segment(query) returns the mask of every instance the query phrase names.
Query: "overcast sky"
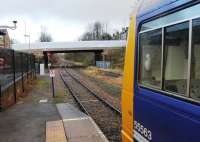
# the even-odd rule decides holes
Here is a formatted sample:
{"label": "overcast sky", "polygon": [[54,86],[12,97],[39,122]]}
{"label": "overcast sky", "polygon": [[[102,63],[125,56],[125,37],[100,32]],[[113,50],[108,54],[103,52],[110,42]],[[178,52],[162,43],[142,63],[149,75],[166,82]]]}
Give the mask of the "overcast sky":
{"label": "overcast sky", "polygon": [[42,26],[46,26],[48,31],[52,36],[55,41],[74,41],[78,39],[84,32],[88,24],[95,21],[99,21],[104,23],[108,25],[108,31],[114,31],[128,25],[130,14],[135,4],[134,1],[136,0],[1,0],[0,17],[0,25],[12,25],[12,20],[17,20],[18,22],[17,26],[18,26],[17,30],[13,31],[9,30],[10,37],[16,39],[22,43],[26,40],[24,39],[25,27],[26,23],[27,34],[31,34],[31,41],[34,42],[38,39],[40,32]]}

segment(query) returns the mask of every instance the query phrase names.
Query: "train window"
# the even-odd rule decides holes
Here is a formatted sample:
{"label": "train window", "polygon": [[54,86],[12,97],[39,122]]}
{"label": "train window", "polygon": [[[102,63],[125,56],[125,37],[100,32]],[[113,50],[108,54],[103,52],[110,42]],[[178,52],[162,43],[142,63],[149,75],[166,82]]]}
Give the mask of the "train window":
{"label": "train window", "polygon": [[164,89],[167,91],[174,92],[180,94],[186,95],[187,82],[188,58],[189,35],[189,22],[185,22],[185,23],[178,24],[167,27],[166,26],[165,30],[164,55]]}
{"label": "train window", "polygon": [[161,55],[162,47],[161,49],[162,43],[162,31],[163,30],[159,29],[157,30],[156,30],[140,34],[140,76],[139,80],[141,84],[154,87],[160,87],[161,81]]}
{"label": "train window", "polygon": [[200,29],[200,18],[198,19],[193,20],[193,33],[192,38],[193,36],[192,45],[192,53],[191,57],[192,55],[191,62],[191,80],[190,93],[191,97],[197,100],[200,100],[200,35],[199,37]]}

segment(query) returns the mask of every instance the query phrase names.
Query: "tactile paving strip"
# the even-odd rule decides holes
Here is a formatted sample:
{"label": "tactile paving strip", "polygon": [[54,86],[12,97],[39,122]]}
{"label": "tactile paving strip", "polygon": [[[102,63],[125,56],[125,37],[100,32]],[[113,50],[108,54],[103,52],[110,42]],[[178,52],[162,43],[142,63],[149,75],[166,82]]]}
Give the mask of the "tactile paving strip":
{"label": "tactile paving strip", "polygon": [[65,132],[62,121],[50,121],[46,123],[46,142],[67,142],[65,134]]}

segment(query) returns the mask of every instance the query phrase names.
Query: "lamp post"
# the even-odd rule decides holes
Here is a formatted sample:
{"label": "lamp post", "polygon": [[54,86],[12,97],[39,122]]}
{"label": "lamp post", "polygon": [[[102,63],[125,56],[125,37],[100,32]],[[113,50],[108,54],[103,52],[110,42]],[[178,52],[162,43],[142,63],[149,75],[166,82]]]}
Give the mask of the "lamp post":
{"label": "lamp post", "polygon": [[[13,21],[13,26],[4,25],[0,25],[0,29],[8,29],[15,30],[17,27],[17,21]],[[5,44],[5,40],[4,39],[4,44]],[[5,45],[4,45],[4,46],[5,46]]]}
{"label": "lamp post", "polygon": [[29,39],[29,53],[30,51],[30,35],[25,34],[24,36],[25,38],[28,37]]}

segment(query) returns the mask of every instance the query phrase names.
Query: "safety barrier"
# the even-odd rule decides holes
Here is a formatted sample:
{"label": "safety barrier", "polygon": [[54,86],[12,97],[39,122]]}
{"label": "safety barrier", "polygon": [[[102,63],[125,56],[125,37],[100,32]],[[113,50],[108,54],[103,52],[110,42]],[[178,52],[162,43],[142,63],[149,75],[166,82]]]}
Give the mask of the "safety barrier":
{"label": "safety barrier", "polygon": [[25,85],[27,84],[30,79],[31,81],[36,74],[35,71],[35,56],[31,54],[19,52],[15,51],[11,49],[0,48],[0,110],[4,109],[10,106],[15,103],[20,96],[23,96],[23,93],[25,89]]}

